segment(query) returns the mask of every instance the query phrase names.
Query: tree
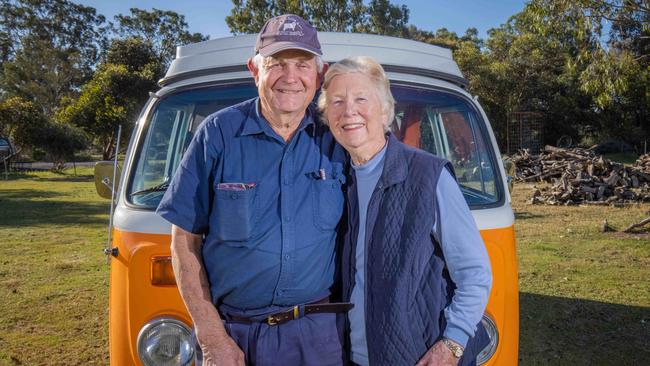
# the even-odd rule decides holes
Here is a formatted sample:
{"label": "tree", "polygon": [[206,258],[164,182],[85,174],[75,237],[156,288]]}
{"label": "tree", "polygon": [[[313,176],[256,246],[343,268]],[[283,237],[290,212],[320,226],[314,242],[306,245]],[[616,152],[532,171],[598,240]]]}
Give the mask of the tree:
{"label": "tree", "polygon": [[43,149],[54,163],[55,170],[61,170],[67,160],[72,157],[75,152],[85,148],[87,144],[85,136],[79,131],[70,126],[49,122],[40,109],[32,102],[19,97],[14,97],[0,103],[0,134],[11,137],[15,144],[23,148],[32,149],[36,147]]}
{"label": "tree", "polygon": [[433,32],[418,29],[418,28],[412,25],[408,27],[409,38],[419,41],[455,50],[459,45],[460,40],[456,33],[448,31],[446,28],[442,28],[438,29],[435,33]]}
{"label": "tree", "polygon": [[[570,81],[571,93],[575,93],[570,99],[574,101],[582,100],[580,113],[589,117],[582,120],[578,119],[572,121],[582,129],[581,135],[589,134],[600,140],[610,138],[622,139],[637,145],[650,134],[650,127],[647,122],[650,118],[650,94],[647,82],[650,78],[649,58],[650,40],[650,29],[647,25],[650,18],[650,9],[644,0],[580,0],[573,2],[554,0],[534,0],[521,12],[522,23],[528,26],[525,31],[557,42],[565,52],[566,58],[565,66],[559,78],[565,82]],[[608,40],[602,33],[606,21],[611,24]]]}
{"label": "tree", "polygon": [[309,1],[305,3],[305,12],[311,15],[310,20],[314,27],[320,30],[338,32],[355,31],[354,26],[363,24],[363,19],[364,7],[362,1],[352,1],[349,5],[347,0],[337,0],[333,1],[319,0],[314,1]]}
{"label": "tree", "polygon": [[[163,66],[155,52],[153,45],[149,41],[144,41],[139,38],[132,37],[124,39],[114,39],[106,54],[104,64],[124,65],[129,72],[140,72],[147,71],[157,75],[164,71]],[[146,90],[140,92],[146,94]]]}
{"label": "tree", "polygon": [[623,2],[617,6],[613,6],[610,19],[604,15],[602,17],[612,21],[612,26],[610,32],[610,45],[617,50],[628,50],[633,56],[634,60],[647,67],[650,63],[650,26],[650,5],[647,1],[639,0],[629,0]]}
{"label": "tree", "polygon": [[156,83],[162,67],[160,61],[150,45],[138,38],[131,38],[123,40],[114,40],[104,62],[99,65],[92,79],[82,87],[79,97],[73,100],[69,100],[66,106],[57,115],[58,121],[74,125],[82,129],[95,140],[96,144],[102,148],[103,159],[108,159],[114,154],[117,126],[121,124],[124,128],[124,133],[128,135],[141,107],[148,98],[148,92],[156,88]]}
{"label": "tree", "polygon": [[227,16],[225,19],[233,34],[254,33],[256,29],[260,29],[270,17],[275,16],[271,13],[271,9],[266,0],[253,0],[249,1],[243,0],[233,0],[234,7],[231,11],[231,15]]}
{"label": "tree", "polygon": [[368,33],[404,37],[408,34],[407,29],[409,17],[409,8],[405,5],[400,6],[391,4],[389,0],[371,0],[367,8],[368,18],[368,22],[362,26],[360,30]]}
{"label": "tree", "polygon": [[386,0],[371,0],[367,6],[360,0],[353,0],[349,1],[341,0],[330,1],[322,0],[276,0],[272,1],[262,0],[232,0],[233,4],[230,15],[226,17],[226,21],[233,34],[253,34],[258,32],[269,18],[279,15],[289,13],[298,15],[309,21],[320,31],[355,32],[362,32],[398,36],[407,36],[408,7],[404,5],[400,6],[394,5]]}
{"label": "tree", "polygon": [[77,129],[68,125],[56,123],[48,123],[36,131],[34,138],[34,145],[43,149],[53,163],[52,171],[61,172],[65,167],[65,163],[73,158],[75,152],[87,148],[87,141],[85,135]]}
{"label": "tree", "polygon": [[95,9],[76,4],[66,0],[0,0],[0,58],[2,65],[0,72],[0,91],[5,97],[20,96],[35,102],[47,116],[57,108],[58,104],[62,98],[71,94],[92,75],[93,68],[99,57],[100,51],[107,41],[103,26],[105,21],[103,16],[97,15]]}
{"label": "tree", "polygon": [[7,96],[18,96],[34,102],[42,111],[45,115],[49,115],[56,109],[63,98],[71,95],[86,77],[85,72],[80,70],[75,66],[80,62],[80,54],[55,48],[49,40],[30,39],[24,40],[25,48],[19,50],[14,56],[13,60],[4,64],[3,73],[3,89]]}
{"label": "tree", "polygon": [[23,147],[30,147],[34,144],[34,139],[32,135],[33,130],[48,123],[47,121],[39,108],[32,102],[20,97],[12,97],[0,103],[0,135],[8,136],[13,140],[16,145]]}
{"label": "tree", "polygon": [[120,14],[114,17],[119,27],[113,27],[114,32],[123,38],[131,38],[135,37],[140,39],[146,43],[152,45],[155,54],[163,65],[165,69],[175,56],[176,47],[182,45],[203,41],[210,37],[197,33],[190,33],[184,16],[172,11],[166,11],[153,8],[151,11],[135,8],[130,8],[131,15],[124,15]]}

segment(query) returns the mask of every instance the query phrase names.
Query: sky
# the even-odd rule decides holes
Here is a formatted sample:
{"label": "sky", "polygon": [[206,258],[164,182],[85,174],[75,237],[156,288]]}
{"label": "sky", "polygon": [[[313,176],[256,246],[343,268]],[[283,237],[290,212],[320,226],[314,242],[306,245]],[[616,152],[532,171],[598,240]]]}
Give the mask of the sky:
{"label": "sky", "polygon": [[[520,0],[390,0],[392,4],[407,5],[410,11],[409,23],[414,25],[423,30],[433,31],[444,27],[462,36],[467,28],[474,27],[478,29],[480,38],[487,38],[487,29],[495,28],[507,21],[509,17],[523,10],[526,1]],[[211,39],[231,36],[224,19],[229,14],[232,7],[232,2],[228,0],[83,0],[71,0],[77,3],[93,7],[108,20],[113,21],[113,17],[118,14],[130,14],[130,8],[171,10],[184,15],[190,32],[198,32],[209,35]]]}

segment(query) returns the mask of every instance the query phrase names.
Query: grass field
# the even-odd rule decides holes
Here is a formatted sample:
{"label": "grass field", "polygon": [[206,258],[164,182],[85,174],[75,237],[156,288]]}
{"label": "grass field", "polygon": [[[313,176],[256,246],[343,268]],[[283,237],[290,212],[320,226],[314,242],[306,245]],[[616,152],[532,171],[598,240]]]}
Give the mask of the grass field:
{"label": "grass field", "polygon": [[64,176],[47,172],[15,175],[8,181],[0,178],[0,300],[0,365],[108,365],[107,317],[108,267],[102,251],[105,242],[109,204],[96,195],[90,169],[77,169],[77,177],[68,170]]}
{"label": "grass field", "polygon": [[536,206],[525,204],[533,185],[515,185],[513,200],[516,220],[520,281],[520,336],[520,365],[650,365],[650,235],[646,233],[633,235],[600,231],[604,218],[619,231],[649,215],[650,205],[636,205],[624,208],[561,206]]}
{"label": "grass field", "polygon": [[[530,206],[525,203],[532,186],[516,185],[513,200],[517,221],[518,250],[520,271],[521,329],[520,365],[650,365],[650,236],[600,232],[601,221],[606,218],[612,226],[620,229],[646,216],[650,204],[622,208]],[[108,267],[101,251],[105,243],[108,203],[96,195],[90,169],[78,169],[78,177],[67,171],[63,176],[45,172],[13,175],[9,181],[0,178],[0,365],[108,365],[107,322]]]}

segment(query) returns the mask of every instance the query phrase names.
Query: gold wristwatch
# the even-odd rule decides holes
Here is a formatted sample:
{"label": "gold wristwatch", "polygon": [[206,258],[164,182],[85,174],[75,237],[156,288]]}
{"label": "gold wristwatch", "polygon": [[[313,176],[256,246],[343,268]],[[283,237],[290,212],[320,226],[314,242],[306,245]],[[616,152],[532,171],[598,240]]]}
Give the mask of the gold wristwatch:
{"label": "gold wristwatch", "polygon": [[446,347],[450,350],[455,358],[459,358],[463,356],[464,348],[455,342],[447,338],[442,338],[442,341]]}

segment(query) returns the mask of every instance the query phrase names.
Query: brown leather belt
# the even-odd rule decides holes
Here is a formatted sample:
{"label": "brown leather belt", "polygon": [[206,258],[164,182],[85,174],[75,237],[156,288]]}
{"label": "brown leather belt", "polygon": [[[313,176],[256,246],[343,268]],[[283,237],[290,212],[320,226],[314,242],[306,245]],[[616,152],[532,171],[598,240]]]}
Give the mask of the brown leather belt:
{"label": "brown leather belt", "polygon": [[313,303],[302,305],[297,305],[288,310],[268,315],[266,318],[252,317],[245,317],[230,315],[226,318],[232,321],[246,323],[266,322],[269,326],[278,325],[300,318],[302,316],[315,313],[341,313],[346,312],[353,308],[355,304],[349,303],[329,303],[327,298]]}

